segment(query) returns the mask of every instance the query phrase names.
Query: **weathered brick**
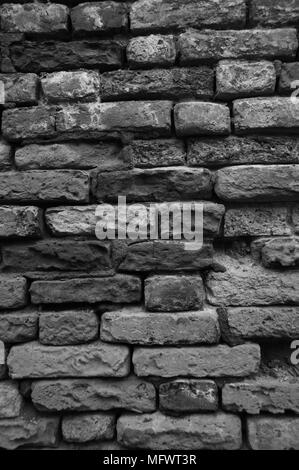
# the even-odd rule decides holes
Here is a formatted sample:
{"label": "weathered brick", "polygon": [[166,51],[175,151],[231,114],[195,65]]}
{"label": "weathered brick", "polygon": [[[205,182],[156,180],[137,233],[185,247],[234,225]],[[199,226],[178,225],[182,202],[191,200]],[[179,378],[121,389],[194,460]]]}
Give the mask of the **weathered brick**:
{"label": "weathered brick", "polygon": [[240,97],[256,96],[269,95],[274,94],[276,83],[276,72],[273,63],[265,61],[254,62],[238,61],[221,61],[216,68],[216,95],[218,99],[228,100]]}
{"label": "weathered brick", "polygon": [[30,3],[24,5],[9,3],[0,6],[0,20],[1,30],[5,32],[16,33],[27,33],[31,34],[35,33],[46,34],[53,34],[66,33],[68,30],[68,9],[66,6],[58,4]]}
{"label": "weathered brick", "polygon": [[134,31],[147,30],[180,29],[188,27],[204,28],[203,27],[212,28],[218,26],[222,28],[229,27],[240,27],[245,26],[246,16],[246,6],[244,0],[225,0],[220,2],[211,0],[207,1],[187,0],[182,3],[174,0],[140,0],[133,3],[130,14],[131,20],[131,29]]}
{"label": "weathered brick", "polygon": [[246,165],[248,166],[229,167],[217,171],[215,189],[216,193],[220,199],[230,201],[245,201],[252,202],[292,201],[299,200],[299,165]]}
{"label": "weathered brick", "polygon": [[155,410],[155,387],[151,384],[133,376],[123,379],[119,380],[104,379],[75,379],[53,380],[45,380],[33,382],[32,387],[32,400],[35,407],[42,411],[104,411],[114,409],[124,409],[136,412],[151,412]]}
{"label": "weathered brick", "polygon": [[[11,381],[0,381],[0,418],[2,419],[9,418],[13,418],[18,417],[21,411],[22,401],[22,397],[19,392],[18,387],[16,383]],[[1,420],[0,422],[0,428],[1,426]]]}
{"label": "weathered brick", "polygon": [[20,244],[11,244],[3,247],[2,255],[3,259],[3,265],[14,270],[22,270],[31,272],[38,271],[48,271],[53,270],[60,271],[105,272],[110,272],[112,267],[109,257],[110,251],[109,245],[100,241],[56,240],[51,239],[35,242],[31,242]]}
{"label": "weathered brick", "polygon": [[255,132],[272,132],[276,130],[283,130],[286,132],[290,132],[297,133],[299,126],[299,113],[297,103],[290,98],[284,97],[271,97],[269,98],[252,98],[236,100],[233,107],[235,130],[237,134],[243,134]]}
{"label": "weathered brick", "polygon": [[221,260],[226,269],[226,272],[210,272],[207,277],[207,296],[208,300],[212,305],[229,306],[271,305],[288,304],[299,304],[298,272],[292,270],[283,272],[279,271],[271,271],[246,259],[242,261],[229,257],[223,257]]}
{"label": "weathered brick", "polygon": [[27,288],[27,282],[25,278],[21,276],[14,276],[5,274],[1,274],[0,279],[0,309],[8,309],[22,307],[26,304]]}
{"label": "weathered brick", "polygon": [[175,275],[157,276],[153,275],[145,280],[145,306],[149,311],[172,312],[202,309],[204,298],[204,291],[203,282],[201,276],[173,276]]}
{"label": "weathered brick", "polygon": [[120,271],[143,272],[156,272],[179,271],[196,271],[213,266],[213,251],[212,246],[208,243],[204,245],[202,249],[188,249],[188,242],[148,241],[150,242],[137,243],[127,246],[115,246],[114,253]]}
{"label": "weathered brick", "polygon": [[295,59],[298,46],[296,30],[292,28],[283,28],[281,29],[258,29],[235,31],[237,30],[223,31],[202,31],[188,30],[180,35],[178,41],[178,48],[180,55],[180,60],[181,64],[186,64],[200,62],[204,60],[239,59],[255,59],[257,60],[278,58],[283,59]]}
{"label": "weathered brick", "polygon": [[296,137],[272,136],[254,136],[242,137],[231,136],[224,138],[190,139],[188,143],[187,161],[189,166],[205,166],[209,167],[235,165],[254,164],[274,164],[299,163],[299,142]]}
{"label": "weathered brick", "polygon": [[224,105],[216,103],[196,102],[184,102],[175,105],[174,112],[174,116],[176,132],[178,136],[207,135],[225,135],[229,134],[231,129],[229,108]]}
{"label": "weathered brick", "polygon": [[13,171],[0,173],[0,201],[16,203],[22,201],[23,203],[50,202],[56,203],[71,202],[88,202],[89,198],[89,176],[87,172],[76,170],[44,171],[34,171],[20,172]]}
{"label": "weathered brick", "polygon": [[129,171],[122,171],[105,173],[99,172],[94,190],[94,195],[98,201],[107,201],[112,202],[116,201],[118,196],[126,196],[128,202],[149,202],[147,201],[159,202],[180,200],[205,199],[209,199],[212,194],[212,184],[211,173],[206,169],[194,169],[183,167],[178,168],[136,169]]}
{"label": "weathered brick", "polygon": [[6,142],[0,138],[0,169],[1,171],[5,170],[10,169],[12,165],[11,152],[11,146]]}
{"label": "weathered brick", "polygon": [[62,420],[62,431],[63,439],[67,442],[85,442],[99,440],[106,440],[113,439],[115,432],[115,428],[116,420],[114,415],[106,413],[81,413],[79,416],[77,415],[64,416]]}
{"label": "weathered brick", "polygon": [[246,344],[232,347],[221,345],[210,347],[166,348],[135,348],[133,355],[133,362],[136,375],[144,377],[149,376],[153,376],[169,378],[178,376],[185,377],[196,377],[200,378],[213,377],[224,377],[228,376],[239,377],[243,377],[257,372],[260,364],[260,349],[258,345],[254,344]]}
{"label": "weathered brick", "polygon": [[7,360],[10,378],[35,378],[68,377],[76,376],[79,377],[122,377],[128,375],[130,368],[129,362],[130,358],[129,347],[122,345],[111,345],[98,341],[88,344],[76,346],[44,346],[37,342],[32,342],[21,345],[13,346],[10,351]]}
{"label": "weathered brick", "polygon": [[39,83],[37,75],[32,73],[24,74],[0,74],[0,82],[4,83],[4,93],[5,104],[9,103],[13,103],[17,105],[32,105],[37,104],[38,98],[38,83]]}
{"label": "weathered brick", "polygon": [[141,283],[138,277],[120,274],[113,277],[76,279],[69,280],[39,281],[33,282],[30,289],[31,295],[31,299],[34,304],[60,303],[80,302],[87,302],[91,303],[102,302],[125,303],[131,303],[140,301],[141,295]]}
{"label": "weathered brick", "polygon": [[174,313],[150,313],[137,308],[126,309],[104,313],[101,318],[101,339],[108,342],[147,345],[165,345],[198,344],[212,344],[218,342],[220,335],[217,313],[211,309],[207,309],[203,311]]}
{"label": "weathered brick", "polygon": [[75,7],[71,11],[71,15],[72,27],[75,34],[90,33],[114,32],[127,29],[128,21],[127,9],[125,4],[112,1],[105,1],[103,2],[98,2],[94,3],[90,2],[81,4]]}
{"label": "weathered brick", "polygon": [[21,415],[15,418],[3,419],[0,420],[0,447],[5,449],[12,450],[24,445],[31,445],[39,447],[45,446],[51,447],[55,447],[58,439],[59,425],[59,417],[55,416],[48,416],[40,415],[30,407],[26,407],[26,408]]}
{"label": "weathered brick", "polygon": [[282,237],[284,238],[260,239],[253,242],[251,246],[251,251],[257,252],[257,256],[261,258],[262,263],[265,267],[272,268],[280,268],[293,267],[299,265],[299,241],[298,237]]}
{"label": "weathered brick", "polygon": [[70,101],[79,100],[90,101],[94,100],[98,97],[100,88],[100,82],[99,73],[92,71],[85,71],[81,70],[81,71],[54,72],[46,75],[41,79],[42,90],[45,97],[49,102]]}
{"label": "weathered brick", "polygon": [[299,448],[298,438],[299,428],[299,417],[288,416],[282,417],[274,417],[263,416],[257,417],[248,418],[247,423],[249,444],[252,450],[298,450]]}
{"label": "weathered brick", "polygon": [[284,93],[290,95],[297,87],[295,83],[294,82],[298,80],[299,80],[299,62],[294,62],[292,63],[286,63],[282,64],[282,66],[279,81],[279,91],[280,93]]}
{"label": "weathered brick", "polygon": [[122,151],[117,143],[110,143],[102,142],[90,144],[82,142],[77,143],[60,144],[56,143],[46,145],[30,144],[16,150],[15,157],[15,163],[18,169],[23,170],[71,168],[74,169],[86,169],[99,167],[103,171],[107,171],[127,169],[131,167],[130,161]]}
{"label": "weathered brick", "polygon": [[265,26],[263,25],[272,26],[283,26],[291,24],[297,25],[299,20],[299,5],[298,0],[284,0],[277,2],[269,0],[252,0],[250,7],[250,18],[251,24],[255,26],[258,25]]}
{"label": "weathered brick", "polygon": [[287,206],[261,205],[254,205],[231,208],[226,211],[224,227],[224,235],[227,237],[262,236],[269,236],[273,235],[277,236],[284,235],[291,235],[291,230],[289,223],[288,216],[289,212]]}
{"label": "weathered brick", "polygon": [[153,414],[137,416],[123,414],[119,419],[117,425],[117,433],[119,442],[129,448],[139,448],[155,450],[175,450],[179,448],[186,450],[202,449],[209,450],[225,449],[228,450],[239,449],[242,441],[241,432],[241,422],[239,417],[233,415],[221,413],[210,415],[190,415],[179,417],[164,416],[159,411]]}
{"label": "weathered brick", "polygon": [[183,142],[181,140],[169,139],[159,139],[155,140],[137,140],[132,142],[127,148],[127,150],[132,159],[134,167],[141,168],[148,168],[183,165],[185,164],[185,156],[186,154]]}
{"label": "weathered brick", "polygon": [[164,383],[159,386],[159,408],[164,412],[186,413],[186,412],[215,411],[218,407],[218,391],[216,383],[210,380],[182,379],[177,380]]}
{"label": "weathered brick", "polygon": [[98,329],[99,325],[97,315],[91,310],[76,310],[55,311],[44,311],[40,314],[39,327],[39,340],[42,344],[49,345],[69,345],[85,343],[95,339],[98,335]]}
{"label": "weathered brick", "polygon": [[17,141],[25,139],[44,138],[49,138],[55,136],[55,119],[56,111],[55,107],[50,107],[41,105],[41,106],[5,110],[2,115],[2,132],[5,139],[13,141]]}
{"label": "weathered brick", "polygon": [[213,97],[214,93],[214,74],[213,69],[207,66],[199,66],[201,67],[161,69],[143,70],[121,70],[104,73],[101,77],[101,96],[104,100],[127,99],[154,99],[158,98],[169,99],[187,98],[202,99],[208,99]]}
{"label": "weathered brick", "polygon": [[123,133],[130,133],[138,135],[167,136],[171,134],[171,117],[172,103],[169,101],[142,101],[138,102],[123,102],[83,104],[63,107],[57,114],[57,118],[56,127],[58,132],[63,133],[69,132],[76,138],[82,136],[95,134],[97,136],[105,135],[118,136]]}
{"label": "weathered brick", "polygon": [[41,237],[41,224],[42,212],[39,208],[32,206],[0,206],[0,237],[7,238],[12,238],[16,237],[18,238],[27,237]]}
{"label": "weathered brick", "polygon": [[12,63],[18,71],[27,72],[36,72],[78,69],[86,67],[98,68],[100,71],[113,69],[121,67],[123,57],[122,48],[119,42],[113,41],[84,40],[80,41],[63,42],[53,41],[42,42],[24,41],[20,43],[12,44],[10,48],[10,55]]}
{"label": "weathered brick", "polygon": [[261,205],[243,206],[228,209],[225,214],[224,225],[224,235],[227,237],[251,237],[277,235],[291,235],[291,230],[289,223],[288,216],[289,212],[287,206],[279,206],[260,204]]}
{"label": "weathered brick", "polygon": [[139,37],[131,39],[127,47],[127,55],[129,66],[135,68],[158,66],[174,65],[176,58],[176,50],[174,38],[172,35],[165,36],[161,35],[151,35],[149,36]]}
{"label": "weathered brick", "polygon": [[14,312],[1,312],[0,317],[0,340],[10,344],[26,342],[31,341],[37,338],[38,334],[38,320],[39,316],[38,311],[30,309],[26,310],[18,310]]}
{"label": "weathered brick", "polygon": [[298,382],[295,378],[291,381],[281,381],[272,378],[262,377],[254,380],[248,380],[244,382],[234,383],[229,383],[225,384],[222,390],[222,403],[225,410],[236,412],[245,412],[249,414],[258,414],[261,412],[269,412],[274,414],[283,413],[287,411],[291,411],[297,413],[299,412],[299,386]]}
{"label": "weathered brick", "polygon": [[283,306],[278,307],[253,307],[223,308],[218,310],[221,327],[222,337],[231,344],[235,344],[242,343],[249,340],[270,340],[296,339],[299,335],[299,308]]}

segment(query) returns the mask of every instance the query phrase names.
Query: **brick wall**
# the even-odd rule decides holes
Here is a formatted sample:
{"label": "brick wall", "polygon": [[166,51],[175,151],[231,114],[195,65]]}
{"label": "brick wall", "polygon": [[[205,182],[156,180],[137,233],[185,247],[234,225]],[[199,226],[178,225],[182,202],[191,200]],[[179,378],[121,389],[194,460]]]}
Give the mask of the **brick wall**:
{"label": "brick wall", "polygon": [[[0,347],[5,346],[5,363],[0,364],[0,447],[13,449],[19,446],[104,449],[135,448],[158,449],[299,449],[299,368],[290,361],[292,340],[299,339],[299,103],[291,98],[292,82],[299,79],[298,44],[299,0],[156,0],[80,2],[76,0],[41,3],[18,0],[11,3],[0,2],[0,82],[4,83],[5,99],[1,106],[0,164],[0,232],[1,242],[0,307]],[[99,241],[95,235],[95,207],[107,202],[115,204],[120,194],[132,203],[204,201],[204,246],[196,251],[185,250],[185,241]]]}

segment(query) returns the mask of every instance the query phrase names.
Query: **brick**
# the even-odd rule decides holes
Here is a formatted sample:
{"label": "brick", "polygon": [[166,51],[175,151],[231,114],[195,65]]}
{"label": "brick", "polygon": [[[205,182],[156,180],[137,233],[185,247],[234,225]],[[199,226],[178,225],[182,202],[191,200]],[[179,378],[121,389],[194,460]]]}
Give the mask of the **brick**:
{"label": "brick", "polygon": [[103,173],[99,172],[97,176],[96,184],[94,190],[94,195],[97,201],[105,201],[112,202],[116,201],[118,196],[126,196],[128,202],[149,202],[147,201],[159,202],[180,200],[205,199],[209,199],[212,194],[212,183],[210,171],[206,169],[191,169],[184,167],[178,167],[180,168],[136,169],[129,171]]}
{"label": "brick", "polygon": [[284,129],[284,132],[291,132],[296,133],[299,128],[299,115],[297,103],[286,97],[271,97],[269,98],[252,98],[236,100],[233,106],[235,128],[236,134],[243,134],[257,132],[272,132]]}
{"label": "brick", "polygon": [[225,168],[217,171],[215,189],[216,193],[220,199],[228,201],[253,202],[294,201],[299,199],[299,187],[298,183],[299,173],[299,165],[246,165],[248,166],[231,167]]}
{"label": "brick", "polygon": [[97,440],[106,440],[113,439],[115,432],[115,416],[107,413],[81,413],[80,416],[73,415],[63,417],[62,422],[62,431],[63,439],[67,442],[85,442]]}
{"label": "brick", "polygon": [[4,202],[17,203],[21,201],[24,203],[49,202],[57,203],[72,202],[88,202],[89,196],[89,176],[87,172],[76,170],[67,170],[53,171],[37,171],[19,172],[13,171],[0,173],[0,201]]}
{"label": "brick", "polygon": [[27,310],[19,310],[12,312],[1,312],[0,317],[0,339],[6,343],[14,344],[17,343],[21,343],[31,341],[37,338],[38,334],[38,320],[39,316],[38,311],[29,309]]}
{"label": "brick", "polygon": [[172,312],[202,309],[204,298],[204,291],[203,282],[201,276],[173,276],[175,275],[157,276],[153,275],[145,280],[145,306],[149,311]]}
{"label": "brick", "polygon": [[174,112],[174,117],[176,133],[179,136],[206,135],[226,135],[230,133],[230,115],[229,108],[223,104],[200,102],[185,102],[175,105]]}
{"label": "brick", "polygon": [[134,167],[141,168],[148,168],[183,165],[185,164],[185,154],[186,154],[183,142],[181,140],[171,139],[158,139],[156,140],[138,140],[131,142],[127,149],[132,159]]}
{"label": "brick", "polygon": [[126,247],[121,246],[119,250],[115,246],[115,257],[118,262],[118,268],[120,271],[137,272],[157,272],[180,271],[196,271],[213,266],[213,253],[212,246],[208,243],[204,245],[202,249],[188,249],[188,242],[170,242],[157,240],[148,242],[136,243]]}
{"label": "brick", "polygon": [[294,271],[289,270],[284,272],[278,271],[271,271],[246,259],[242,261],[234,259],[230,257],[223,257],[222,262],[226,269],[226,272],[209,272],[206,283],[208,300],[212,305],[227,306],[273,305],[286,304],[299,304],[298,274]]}
{"label": "brick", "polygon": [[13,103],[17,105],[33,105],[37,104],[38,100],[38,85],[39,81],[37,75],[32,73],[24,74],[0,74],[0,82],[4,83],[4,92],[5,104],[9,103]]}
{"label": "brick", "polygon": [[38,207],[30,206],[0,206],[0,237],[5,238],[41,237],[41,227],[42,211]]}
{"label": "brick", "polygon": [[140,412],[151,412],[155,410],[155,387],[151,384],[133,376],[123,379],[119,380],[104,379],[79,379],[47,380],[37,381],[32,383],[32,400],[35,407],[42,411],[105,411],[113,409],[124,409],[139,413]]}
{"label": "brick", "polygon": [[93,144],[83,143],[73,143],[64,144],[54,143],[45,145],[33,144],[27,145],[16,150],[15,155],[15,163],[18,169],[23,170],[56,169],[87,169],[99,167],[103,171],[107,171],[127,169],[131,166],[130,162],[122,152],[118,143],[110,143],[102,142]]}
{"label": "brick", "polygon": [[161,69],[141,70],[121,70],[110,72],[105,72],[101,77],[101,95],[102,99],[112,101],[118,99],[156,99],[158,98],[175,100],[180,98],[208,99],[213,98],[214,92],[214,74],[213,69],[207,66],[199,66],[201,67]]}
{"label": "brick", "polygon": [[203,411],[216,411],[218,407],[218,391],[216,383],[210,380],[182,379],[176,380],[164,383],[159,386],[159,409],[164,412],[187,413],[193,413]]}
{"label": "brick", "polygon": [[275,307],[248,307],[226,308],[218,309],[222,335],[225,341],[231,344],[236,344],[251,340],[279,340],[296,339],[299,335],[299,307],[293,307],[283,306]]}
{"label": "brick", "polygon": [[93,71],[80,71],[55,72],[45,75],[41,80],[41,85],[44,96],[49,102],[70,101],[80,100],[89,101],[95,100],[99,96],[100,82],[99,74]]}
{"label": "brick", "polygon": [[181,34],[178,39],[178,50],[180,54],[180,61],[182,65],[193,63],[197,63],[205,60],[238,59],[248,59],[252,60],[273,59],[277,58],[284,59],[295,59],[298,45],[296,30],[292,28],[283,28],[281,29],[258,29],[235,31],[237,30],[223,31],[201,31],[189,30]]}
{"label": "brick", "polygon": [[276,206],[268,204],[261,204],[259,205],[254,205],[231,208],[226,211],[224,227],[224,235],[227,237],[262,236],[273,236],[288,235],[292,232],[289,223],[288,216],[289,212],[287,206]]}
{"label": "brick", "polygon": [[221,345],[210,347],[166,348],[135,348],[133,355],[133,362],[136,375],[144,377],[149,376],[153,376],[169,378],[178,376],[202,378],[211,377],[225,377],[229,376],[238,377],[243,377],[257,372],[260,364],[260,349],[258,345],[254,344],[246,344],[232,347]]}
{"label": "brick", "polygon": [[271,26],[283,26],[291,24],[297,25],[299,20],[299,5],[298,0],[285,0],[278,2],[273,2],[270,0],[253,0],[250,7],[250,20],[252,25]]}
{"label": "brick", "polygon": [[[18,417],[21,411],[22,401],[22,397],[19,392],[18,387],[16,383],[11,381],[0,381],[0,416],[1,420],[6,418],[13,418]],[[1,421],[0,422],[0,428],[1,426]]]}
{"label": "brick", "polygon": [[128,25],[127,7],[123,4],[112,1],[103,1],[105,2],[88,3],[84,3],[74,7],[71,11],[72,28],[75,34],[88,33],[96,33],[121,31],[127,29]]}
{"label": "brick", "polygon": [[251,164],[274,164],[299,163],[298,140],[296,137],[272,136],[254,136],[242,137],[230,136],[225,138],[190,139],[188,143],[187,162],[189,166],[204,166],[208,167]]}
{"label": "brick", "polygon": [[31,108],[27,107],[16,109],[8,109],[3,112],[2,117],[2,132],[4,137],[9,141],[18,141],[26,139],[43,138],[49,138],[55,136],[55,117],[56,111],[54,107],[49,107],[41,105]]}
{"label": "brick", "polygon": [[35,378],[70,377],[74,376],[81,377],[122,377],[128,375],[130,368],[129,360],[130,358],[129,347],[122,345],[110,345],[97,341],[86,345],[72,346],[46,346],[36,342],[32,342],[21,345],[13,346],[10,351],[8,357],[7,362],[9,369],[9,374],[11,378]]}
{"label": "brick", "polygon": [[276,85],[276,71],[273,63],[265,61],[254,62],[238,61],[220,61],[216,69],[216,97],[219,99],[228,100],[243,97],[270,95],[274,94]]}
{"label": "brick", "polygon": [[224,409],[233,412],[245,412],[249,414],[258,414],[261,412],[267,412],[275,414],[291,411],[297,413],[299,412],[299,386],[295,378],[291,381],[287,382],[265,377],[261,377],[256,379],[238,383],[229,383],[225,384],[222,390],[222,401]]}
{"label": "brick", "polygon": [[53,416],[45,416],[37,414],[31,407],[26,407],[26,408],[21,415],[15,418],[3,419],[0,420],[0,447],[5,449],[12,450],[24,445],[28,446],[29,445],[40,447],[44,446],[55,447],[58,439],[59,425],[59,417]]}
{"label": "brick", "polygon": [[21,276],[14,276],[5,274],[1,274],[0,279],[0,309],[8,309],[22,307],[26,304],[27,286],[27,282],[25,278]]}
{"label": "brick", "polygon": [[106,312],[101,316],[101,339],[106,342],[117,343],[124,343],[140,345],[156,345],[211,344],[219,342],[220,333],[217,314],[213,309],[207,309],[203,311],[174,313],[148,313],[137,307],[124,309],[118,311]]}
{"label": "brick", "polygon": [[166,136],[170,135],[171,129],[171,117],[172,103],[169,101],[141,101],[139,102],[124,102],[83,104],[63,107],[57,114],[57,120],[56,125],[58,133],[75,133],[75,137],[95,135],[96,136],[108,135],[113,137],[114,135],[118,137],[124,133],[130,133],[138,135]]}
{"label": "brick", "polygon": [[257,417],[248,418],[247,423],[249,446],[254,450],[298,450],[299,448],[298,440],[299,424],[299,418],[290,416],[282,417],[274,417],[263,416]]}
{"label": "brick", "polygon": [[98,335],[98,319],[96,314],[91,310],[76,310],[53,311],[43,311],[40,316],[39,325],[39,340],[42,344],[49,345],[73,345],[88,342],[94,340]]}
{"label": "brick", "polygon": [[222,28],[231,27],[240,27],[245,26],[246,14],[246,6],[244,0],[225,0],[221,2],[188,0],[183,3],[178,2],[174,0],[139,0],[132,5],[130,14],[131,22],[131,29],[134,31],[146,30],[145,31],[157,30],[180,29],[188,27],[205,28],[203,27],[212,28],[218,26]]}
{"label": "brick", "polygon": [[286,63],[282,64],[281,73],[280,72],[279,83],[279,92],[282,93],[290,95],[297,87],[295,83],[292,83],[298,80],[299,80],[299,62],[294,62],[292,63]]}
{"label": "brick", "polygon": [[124,275],[120,274],[113,277],[77,279],[67,280],[45,281],[36,281],[32,283],[30,291],[31,293],[31,299],[34,304],[60,303],[72,303],[85,302],[92,303],[101,302],[124,303],[131,303],[140,301],[141,295],[141,286],[140,279],[134,276]]}
{"label": "brick", "polygon": [[0,171],[6,170],[11,168],[12,163],[11,154],[11,148],[9,144],[0,138]]}
{"label": "brick", "polygon": [[15,270],[23,270],[28,272],[57,270],[55,271],[76,271],[101,273],[110,272],[112,267],[109,257],[110,251],[109,246],[101,241],[57,240],[50,239],[36,242],[32,242],[21,244],[12,244],[3,247],[2,257],[4,266]]}
{"label": "brick", "polygon": [[0,7],[0,22],[2,31],[6,32],[15,33],[59,34],[68,32],[68,9],[65,5],[53,4],[30,3],[25,5],[15,4],[5,4]]}
{"label": "brick", "polygon": [[165,36],[161,35],[150,35],[150,36],[131,38],[127,47],[127,57],[129,66],[133,68],[139,68],[157,66],[161,66],[174,65],[176,58],[176,50],[174,38],[172,35]]}
{"label": "brick", "polygon": [[83,40],[81,41],[62,42],[56,41],[37,42],[31,41],[25,41],[13,44],[10,48],[10,55],[12,63],[17,70],[23,72],[33,72],[37,73],[45,71],[46,72],[85,68],[96,68],[101,71],[114,69],[120,67],[122,63],[122,47],[118,42],[114,41]]}
{"label": "brick", "polygon": [[226,449],[227,450],[239,449],[242,441],[241,432],[241,422],[239,417],[233,415],[221,413],[210,415],[190,415],[179,417],[175,417],[165,416],[158,412],[153,414],[137,416],[124,414],[118,419],[117,428],[118,441],[123,445],[130,448],[138,448],[154,450],[174,450],[179,448],[185,450],[203,449],[208,450]]}
{"label": "brick", "polygon": [[257,251],[261,259],[263,265],[268,268],[281,268],[294,267],[299,265],[299,241],[298,237],[286,237],[282,238],[264,239],[259,239],[252,243],[251,249]]}

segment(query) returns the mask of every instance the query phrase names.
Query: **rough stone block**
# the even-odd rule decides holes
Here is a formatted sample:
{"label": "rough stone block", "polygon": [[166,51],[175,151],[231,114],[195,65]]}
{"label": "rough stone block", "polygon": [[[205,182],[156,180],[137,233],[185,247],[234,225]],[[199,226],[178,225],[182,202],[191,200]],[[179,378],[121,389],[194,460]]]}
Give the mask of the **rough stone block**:
{"label": "rough stone block", "polygon": [[12,165],[11,152],[11,146],[6,142],[0,138],[0,169],[1,171],[10,169]]}
{"label": "rough stone block", "polygon": [[204,298],[204,289],[201,276],[172,276],[174,275],[158,276],[153,276],[145,279],[145,306],[149,311],[172,312],[202,309]]}
{"label": "rough stone block", "polygon": [[169,313],[154,313],[144,312],[141,307],[103,313],[101,320],[101,340],[113,343],[124,343],[140,345],[156,345],[209,344],[218,343],[220,336],[217,313],[212,309],[207,309],[203,311],[193,312]]}
{"label": "rough stone block", "polygon": [[299,62],[294,62],[292,63],[286,63],[282,64],[282,66],[279,79],[279,91],[280,93],[284,93],[290,95],[297,87],[295,83],[294,82],[298,80],[299,80]]}
{"label": "rough stone block", "polygon": [[1,381],[0,384],[0,428],[1,426],[1,420],[7,418],[13,418],[18,417],[21,411],[22,401],[22,397],[19,392],[17,383],[10,381]]}
{"label": "rough stone block", "polygon": [[218,407],[218,391],[216,383],[210,380],[182,379],[177,380],[164,383],[159,386],[159,407],[163,412],[186,413],[186,412],[193,413],[203,411],[216,411]]}
{"label": "rough stone block", "polygon": [[298,0],[285,0],[277,2],[269,0],[252,0],[250,8],[250,21],[252,25],[271,26],[283,26],[291,24],[297,25],[299,20],[299,5]]}
{"label": "rough stone block", "polygon": [[134,167],[141,168],[150,168],[183,165],[185,164],[185,156],[186,154],[183,142],[181,140],[169,139],[159,139],[155,140],[137,140],[132,142],[127,148],[130,156],[131,156]]}
{"label": "rough stone block", "polygon": [[123,377],[129,374],[130,366],[129,362],[130,358],[129,347],[122,345],[109,345],[96,340],[96,342],[84,345],[76,346],[45,346],[35,342],[14,346],[10,350],[7,361],[9,369],[9,373],[12,378],[35,378],[68,377],[76,376],[79,377]]}
{"label": "rough stone block", "polygon": [[92,71],[85,71],[81,70],[81,71],[54,72],[46,75],[41,79],[42,90],[45,98],[50,102],[73,101],[80,100],[89,101],[96,100],[99,95],[100,85],[99,73]]}
{"label": "rough stone block", "polygon": [[0,238],[8,238],[39,237],[41,236],[41,229],[42,211],[38,207],[30,206],[0,206]]}
{"label": "rough stone block", "polygon": [[274,417],[263,416],[259,417],[248,418],[247,423],[249,444],[252,450],[298,450],[299,448],[298,438],[299,426],[299,417],[288,416],[282,417]]}
{"label": "rough stone block", "polygon": [[75,34],[88,33],[103,33],[120,31],[126,29],[128,25],[128,18],[126,4],[112,1],[105,1],[94,3],[91,2],[78,5],[71,10],[71,15],[72,27]]}
{"label": "rough stone block", "polygon": [[22,307],[26,304],[27,298],[27,282],[25,278],[21,276],[14,276],[5,274],[1,274],[0,279],[0,309],[8,309]]}
{"label": "rough stone block", "polygon": [[37,74],[29,73],[27,74],[0,74],[0,82],[4,83],[4,96],[5,104],[9,104],[13,103],[17,105],[33,105],[37,104],[38,100],[38,84],[39,82]]}
{"label": "rough stone block", "polygon": [[127,55],[129,66],[133,68],[140,68],[156,66],[167,66],[174,65],[176,58],[176,50],[174,38],[172,35],[167,36],[159,35],[151,35],[149,36],[139,37],[131,39],[127,47]]}
{"label": "rough stone block", "polygon": [[21,343],[31,341],[37,338],[38,334],[38,321],[39,315],[38,311],[33,310],[20,310],[13,312],[1,312],[0,317],[0,338],[3,342],[12,344],[17,343]]}
{"label": "rough stone block", "polygon": [[26,139],[43,138],[49,138],[55,136],[55,119],[56,111],[55,107],[50,107],[41,105],[31,108],[29,107],[10,109],[5,110],[2,115],[2,131],[3,137],[10,141],[18,141]]}
{"label": "rough stone block", "polygon": [[80,443],[98,440],[106,440],[113,439],[115,432],[115,424],[116,420],[114,415],[106,413],[82,413],[79,415],[64,416],[62,420],[62,433],[63,439],[67,442],[78,442]]}
{"label": "rough stone block", "polygon": [[260,239],[253,242],[251,246],[251,251],[257,254],[257,258],[261,259],[263,265],[268,268],[279,268],[294,267],[299,265],[299,241],[298,237],[282,237],[284,238]]}
{"label": "rough stone block", "polygon": [[174,117],[176,132],[178,136],[207,135],[225,135],[229,134],[231,129],[229,108],[224,105],[216,103],[196,102],[184,102],[176,105],[174,109]]}
{"label": "rough stone block", "polygon": [[156,396],[155,388],[152,384],[132,376],[124,379],[118,380],[104,379],[79,379],[47,380],[37,381],[32,383],[32,400],[35,407],[42,411],[104,411],[113,409],[126,409],[137,413],[154,411],[156,406]]}
{"label": "rough stone block", "polygon": [[167,348],[135,348],[133,355],[133,362],[136,375],[144,377],[149,376],[153,376],[169,378],[178,376],[202,378],[211,377],[243,377],[257,372],[260,364],[260,347],[255,344],[245,344],[231,348],[231,347],[224,345],[209,347]]}

